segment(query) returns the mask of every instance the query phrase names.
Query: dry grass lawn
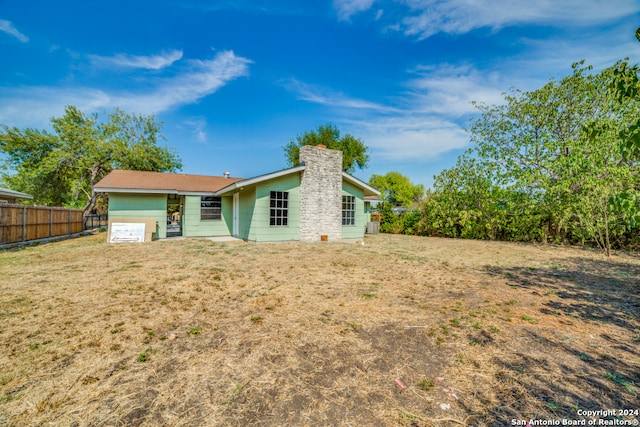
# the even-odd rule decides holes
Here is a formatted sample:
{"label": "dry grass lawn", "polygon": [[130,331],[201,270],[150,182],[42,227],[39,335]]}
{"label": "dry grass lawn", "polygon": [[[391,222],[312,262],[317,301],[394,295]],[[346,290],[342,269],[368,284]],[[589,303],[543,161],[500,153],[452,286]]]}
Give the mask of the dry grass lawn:
{"label": "dry grass lawn", "polygon": [[203,239],[160,241],[144,244],[108,245],[104,234],[0,253],[0,426],[122,426],[126,425],[335,426],[359,425],[374,426],[510,426],[513,419],[583,419],[578,410],[640,409],[640,258],[621,253],[608,260],[599,253],[574,248],[385,235],[368,236],[364,247],[345,243],[281,244],[218,243]]}

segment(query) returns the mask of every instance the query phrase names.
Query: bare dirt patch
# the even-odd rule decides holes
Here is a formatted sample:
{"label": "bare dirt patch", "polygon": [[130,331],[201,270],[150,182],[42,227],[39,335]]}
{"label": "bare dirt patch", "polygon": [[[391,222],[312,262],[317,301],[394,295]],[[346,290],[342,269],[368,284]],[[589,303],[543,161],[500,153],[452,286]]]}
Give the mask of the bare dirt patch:
{"label": "bare dirt patch", "polygon": [[637,409],[640,390],[640,258],[622,253],[608,260],[598,253],[573,248],[382,235],[368,237],[365,246],[333,243],[253,244],[192,239],[136,244],[109,245],[98,235],[0,254],[0,425],[191,425],[381,425],[431,426],[442,425],[511,425],[512,420],[579,418],[578,410]]}

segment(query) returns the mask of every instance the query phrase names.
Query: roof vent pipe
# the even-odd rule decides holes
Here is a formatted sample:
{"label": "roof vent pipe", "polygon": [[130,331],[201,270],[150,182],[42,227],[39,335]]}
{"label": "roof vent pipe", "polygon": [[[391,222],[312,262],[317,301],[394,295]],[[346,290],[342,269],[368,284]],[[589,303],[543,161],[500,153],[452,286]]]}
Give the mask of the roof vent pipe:
{"label": "roof vent pipe", "polygon": [[230,176],[230,172],[226,171],[223,174],[224,178],[229,178]]}

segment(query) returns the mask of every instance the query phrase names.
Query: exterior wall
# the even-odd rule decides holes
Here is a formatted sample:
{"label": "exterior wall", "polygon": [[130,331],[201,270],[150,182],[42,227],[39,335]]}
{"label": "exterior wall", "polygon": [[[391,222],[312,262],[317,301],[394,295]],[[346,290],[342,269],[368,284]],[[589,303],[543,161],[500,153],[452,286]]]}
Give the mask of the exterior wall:
{"label": "exterior wall", "polygon": [[211,220],[201,221],[201,196],[190,196],[188,195],[184,197],[183,219],[182,217],[183,236],[191,237],[227,236],[231,235],[233,220],[233,197],[222,197],[222,220]]}
{"label": "exterior wall", "polygon": [[123,193],[110,193],[108,202],[109,208],[109,219],[124,218],[155,218],[157,221],[157,232],[154,234],[154,238],[166,238],[167,194],[145,194]]}
{"label": "exterior wall", "polygon": [[355,225],[342,226],[342,238],[347,239],[362,239],[364,236],[368,214],[365,211],[364,194],[363,190],[356,187],[346,182],[343,182],[342,187],[342,195],[348,195],[355,196]]}
{"label": "exterior wall", "polygon": [[240,192],[239,201],[239,233],[238,237],[247,240],[256,240],[255,231],[252,232],[252,224],[256,202],[256,196],[255,198],[256,190],[254,186],[248,189]]}
{"label": "exterior wall", "polygon": [[[291,241],[300,239],[299,227],[300,207],[300,174],[292,174],[257,184],[253,190],[253,197],[241,194],[241,211],[246,207],[251,207],[245,212],[241,212],[241,229],[248,228],[247,236],[248,240],[260,242],[279,241]],[[288,226],[270,226],[270,191],[285,191],[289,192],[288,205]],[[249,202],[252,197],[253,205]]]}
{"label": "exterior wall", "polygon": [[305,163],[305,167],[300,184],[300,225],[299,238],[303,241],[320,241],[322,236],[327,236],[330,241],[342,239],[342,152],[314,146],[302,146],[300,150],[300,161]]}

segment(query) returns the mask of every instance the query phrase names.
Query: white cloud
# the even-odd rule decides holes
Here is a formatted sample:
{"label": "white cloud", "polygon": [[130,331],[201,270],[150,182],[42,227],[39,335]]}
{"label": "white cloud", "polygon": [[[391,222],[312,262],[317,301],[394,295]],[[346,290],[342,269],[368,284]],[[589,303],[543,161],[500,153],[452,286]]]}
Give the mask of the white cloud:
{"label": "white cloud", "polygon": [[469,142],[468,134],[456,123],[427,115],[408,113],[373,120],[359,121],[344,121],[354,129],[353,133],[364,140],[378,158],[382,158],[392,161],[414,161],[421,162],[434,159],[448,151],[465,148]]}
{"label": "white cloud", "polygon": [[60,88],[37,86],[4,88],[0,97],[0,122],[9,126],[41,128],[48,127],[50,118],[61,116],[66,105],[74,105],[84,112],[96,112],[111,106],[109,95],[99,89],[87,88]]}
{"label": "white cloud", "polygon": [[[640,55],[640,45],[626,26],[611,29],[605,33],[588,33],[565,39],[548,39],[544,40],[526,39],[521,40],[521,44],[526,48],[527,54],[507,60],[505,66],[512,70],[512,74],[528,76],[543,76],[546,83],[550,77],[561,78],[571,73],[570,67],[572,63],[585,59],[585,65],[592,65],[596,71],[613,65],[615,61],[628,57],[632,58],[630,62],[636,62]],[[541,82],[534,82],[538,88]]]}
{"label": "white cloud", "polygon": [[204,97],[213,93],[229,82],[237,78],[248,75],[248,64],[252,62],[245,58],[236,56],[232,51],[225,51],[218,53],[212,60],[193,60],[189,61],[187,69],[174,77],[162,80],[155,90],[143,94],[135,93],[117,95],[114,97],[115,105],[123,106],[123,108],[145,113],[150,113],[169,110],[176,107],[192,103]]}
{"label": "white cloud", "polygon": [[357,98],[352,98],[340,93],[327,88],[311,85],[295,79],[288,79],[279,82],[288,90],[296,94],[298,99],[337,108],[357,110],[368,110],[380,112],[389,112],[397,110],[393,107]]}
{"label": "white cloud", "polygon": [[457,66],[442,64],[436,67],[419,67],[414,71],[420,76],[406,83],[410,90],[405,101],[410,105],[412,110],[432,114],[437,114],[445,117],[456,118],[475,113],[476,110],[471,101],[490,104],[500,104],[503,99],[502,94],[505,90],[502,76],[494,72],[481,72],[469,65]]}
{"label": "white cloud", "polygon": [[339,20],[344,21],[348,21],[352,15],[365,11],[371,8],[375,0],[333,0],[333,6],[337,13]]}
{"label": "white cloud", "polygon": [[0,31],[4,32],[16,38],[20,41],[24,43],[28,42],[29,38],[16,29],[12,23],[12,22],[6,20],[0,19]]}
{"label": "white cloud", "polygon": [[157,70],[167,67],[171,65],[182,58],[183,54],[182,50],[170,50],[172,51],[163,52],[157,55],[147,56],[140,56],[124,54],[119,54],[109,57],[94,55],[89,56],[90,60],[95,66],[104,67],[133,68],[137,68]]}
{"label": "white cloud", "polygon": [[150,82],[152,88],[146,91],[122,93],[99,88],[85,87],[23,87],[4,89],[0,95],[0,122],[12,126],[46,126],[51,116],[58,116],[63,113],[65,105],[74,105],[86,113],[95,112],[119,107],[126,111],[142,114],[155,114],[195,102],[213,93],[231,81],[248,74],[248,65],[252,62],[245,58],[236,56],[232,51],[222,51],[211,60],[192,60],[181,70],[172,77]]}
{"label": "white cloud", "polygon": [[286,87],[297,95],[298,99],[326,106],[333,112],[335,122],[343,124],[355,135],[362,138],[378,158],[394,161],[420,162],[434,159],[447,152],[464,148],[469,144],[469,137],[462,127],[466,119],[477,111],[470,102],[502,103],[500,75],[481,72],[470,66],[455,66],[443,64],[438,66],[421,67],[411,70],[412,78],[405,83],[406,91],[393,96],[393,106],[357,99],[326,89],[322,89],[294,80],[288,80]]}
{"label": "white cloud", "polygon": [[402,19],[400,28],[407,34],[423,39],[440,32],[452,34],[462,34],[478,28],[485,28],[499,29],[509,25],[530,24],[573,25],[586,26],[610,21],[639,12],[640,4],[623,0],[542,0],[531,2],[523,2],[519,0],[483,0],[479,1],[459,0],[403,0],[413,14]]}
{"label": "white cloud", "polygon": [[197,142],[203,143],[207,141],[207,135],[206,130],[207,126],[207,122],[205,118],[200,116],[192,117],[185,120],[183,122],[184,127],[188,129],[190,133],[194,136]]}

